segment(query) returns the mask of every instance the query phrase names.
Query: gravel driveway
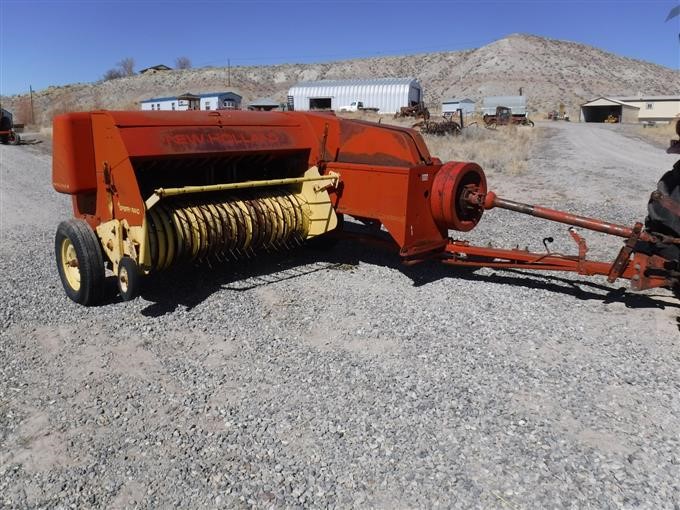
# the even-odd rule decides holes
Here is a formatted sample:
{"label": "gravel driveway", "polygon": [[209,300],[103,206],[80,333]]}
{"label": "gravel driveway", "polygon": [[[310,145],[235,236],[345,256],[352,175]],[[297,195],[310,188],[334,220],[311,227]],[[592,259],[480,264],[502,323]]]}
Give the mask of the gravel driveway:
{"label": "gravel driveway", "polygon": [[[53,261],[53,235],[59,220],[71,217],[69,198],[51,191],[49,147],[42,144],[0,148],[0,293],[0,507],[177,507],[540,508],[677,508],[680,503],[680,356],[677,301],[666,290],[632,294],[597,278],[514,271],[465,271],[434,265],[402,268],[392,254],[342,241],[332,253],[298,252],[231,267],[165,274],[150,282],[141,299],[85,309],[67,300]],[[615,127],[550,122],[523,175],[489,174],[490,186],[501,195],[627,223],[643,218],[648,194],[675,159],[649,144],[623,136]],[[554,236],[554,251],[573,252],[575,247],[562,226],[508,212],[490,210],[469,238],[479,243],[542,249],[541,238]],[[621,244],[618,240],[587,232],[592,257],[612,260]]]}

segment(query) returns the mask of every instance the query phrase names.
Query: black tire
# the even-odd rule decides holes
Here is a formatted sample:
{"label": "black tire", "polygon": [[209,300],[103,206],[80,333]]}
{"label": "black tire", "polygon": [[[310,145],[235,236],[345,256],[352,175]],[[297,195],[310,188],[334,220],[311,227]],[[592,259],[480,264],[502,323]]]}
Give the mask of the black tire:
{"label": "black tire", "polygon": [[[8,117],[2,116],[0,111],[0,131],[7,132],[11,131],[12,127],[12,123]],[[4,144],[8,144],[10,140],[9,135],[2,135],[0,138],[0,143]]]}
{"label": "black tire", "polygon": [[530,120],[526,120],[525,123],[525,125],[530,127],[534,127],[534,122]]}
{"label": "black tire", "polygon": [[9,143],[12,145],[18,145],[21,143],[21,139],[19,135],[15,133],[13,133],[13,136],[9,139]]}
{"label": "black tire", "polygon": [[117,282],[118,290],[121,297],[124,301],[129,301],[135,299],[140,293],[142,285],[142,280],[143,276],[134,260],[128,256],[124,256],[119,263],[118,269]]}
{"label": "black tire", "polygon": [[105,275],[103,258],[98,238],[95,233],[85,221],[78,219],[73,219],[59,223],[55,238],[55,256],[61,282],[68,297],[75,302],[87,306],[94,305],[101,301],[103,294]]}
{"label": "black tire", "polygon": [[[665,207],[661,202],[651,199],[648,203],[648,214],[645,220],[645,228],[648,232],[662,234],[671,237],[680,237],[680,217],[676,212]],[[680,161],[677,161],[671,170],[665,173],[657,183],[657,190],[674,201],[680,203]],[[646,253],[659,255],[669,260],[680,261],[680,245],[660,243],[647,247],[641,242],[639,251]]]}

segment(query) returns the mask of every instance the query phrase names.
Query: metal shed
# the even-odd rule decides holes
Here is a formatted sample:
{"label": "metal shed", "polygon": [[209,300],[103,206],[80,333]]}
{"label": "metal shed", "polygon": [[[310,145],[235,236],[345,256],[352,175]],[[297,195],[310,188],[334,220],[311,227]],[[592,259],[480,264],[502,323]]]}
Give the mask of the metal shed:
{"label": "metal shed", "polygon": [[639,111],[638,107],[627,104],[623,102],[605,97],[600,97],[581,105],[581,109],[580,120],[586,122],[603,122],[611,115],[616,117],[617,121],[626,123],[633,122],[637,122]]}
{"label": "metal shed", "polygon": [[482,115],[496,115],[496,108],[499,106],[510,108],[513,116],[526,116],[527,110],[526,96],[488,96],[483,99]]}
{"label": "metal shed", "polygon": [[421,85],[415,78],[380,78],[378,79],[330,80],[303,82],[294,85],[289,91],[289,104],[291,97],[293,109],[301,111],[318,110],[336,110],[343,106],[349,105],[354,101],[360,101],[368,108],[378,108],[380,113],[396,113],[402,106],[409,106],[419,103],[423,97]]}
{"label": "metal shed", "polygon": [[258,98],[248,103],[248,110],[266,111],[270,111],[278,108],[282,105],[270,98]]}
{"label": "metal shed", "polygon": [[462,109],[464,115],[468,116],[474,113],[475,107],[475,102],[472,100],[467,98],[463,99],[448,98],[442,100],[442,114],[456,113],[458,109]]}

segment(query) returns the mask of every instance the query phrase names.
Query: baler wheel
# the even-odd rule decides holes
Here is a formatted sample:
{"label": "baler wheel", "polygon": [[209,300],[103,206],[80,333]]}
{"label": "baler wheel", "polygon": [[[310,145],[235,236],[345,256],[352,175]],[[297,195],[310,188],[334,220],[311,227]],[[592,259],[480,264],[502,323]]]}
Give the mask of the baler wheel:
{"label": "baler wheel", "polygon": [[131,257],[125,256],[120,260],[118,268],[117,285],[121,298],[125,301],[130,301],[139,295],[141,289],[142,279],[142,274],[134,260]]}
{"label": "baler wheel", "polygon": [[105,275],[103,258],[98,238],[94,232],[85,221],[78,219],[73,219],[59,223],[55,238],[55,252],[57,265],[61,281],[67,295],[74,302],[88,306],[95,304],[101,300],[103,293]]}

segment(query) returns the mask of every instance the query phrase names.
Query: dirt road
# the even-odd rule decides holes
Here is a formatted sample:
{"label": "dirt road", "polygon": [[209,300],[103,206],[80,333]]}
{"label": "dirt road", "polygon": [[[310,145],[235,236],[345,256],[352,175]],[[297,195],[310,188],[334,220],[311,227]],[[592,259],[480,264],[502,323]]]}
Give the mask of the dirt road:
{"label": "dirt road", "polygon": [[[143,297],[127,304],[114,299],[94,309],[72,304],[62,291],[53,260],[53,235],[59,220],[70,217],[69,199],[50,190],[50,153],[41,144],[16,147],[0,146],[0,322],[0,507],[273,507],[463,507],[467,508],[624,507],[671,508],[680,504],[680,337],[676,322],[678,303],[665,291],[631,294],[598,278],[485,270],[470,272],[428,265],[404,269],[392,255],[344,242],[329,254],[303,252],[268,258],[243,266],[175,272],[149,282]],[[610,127],[550,122],[523,175],[489,175],[490,186],[502,195],[626,223],[644,218],[647,195],[675,159]],[[565,227],[502,211],[489,211],[469,238],[479,243],[542,249],[541,238],[554,236],[554,251],[575,251]],[[621,245],[619,240],[587,233],[594,258],[612,259]]]}

